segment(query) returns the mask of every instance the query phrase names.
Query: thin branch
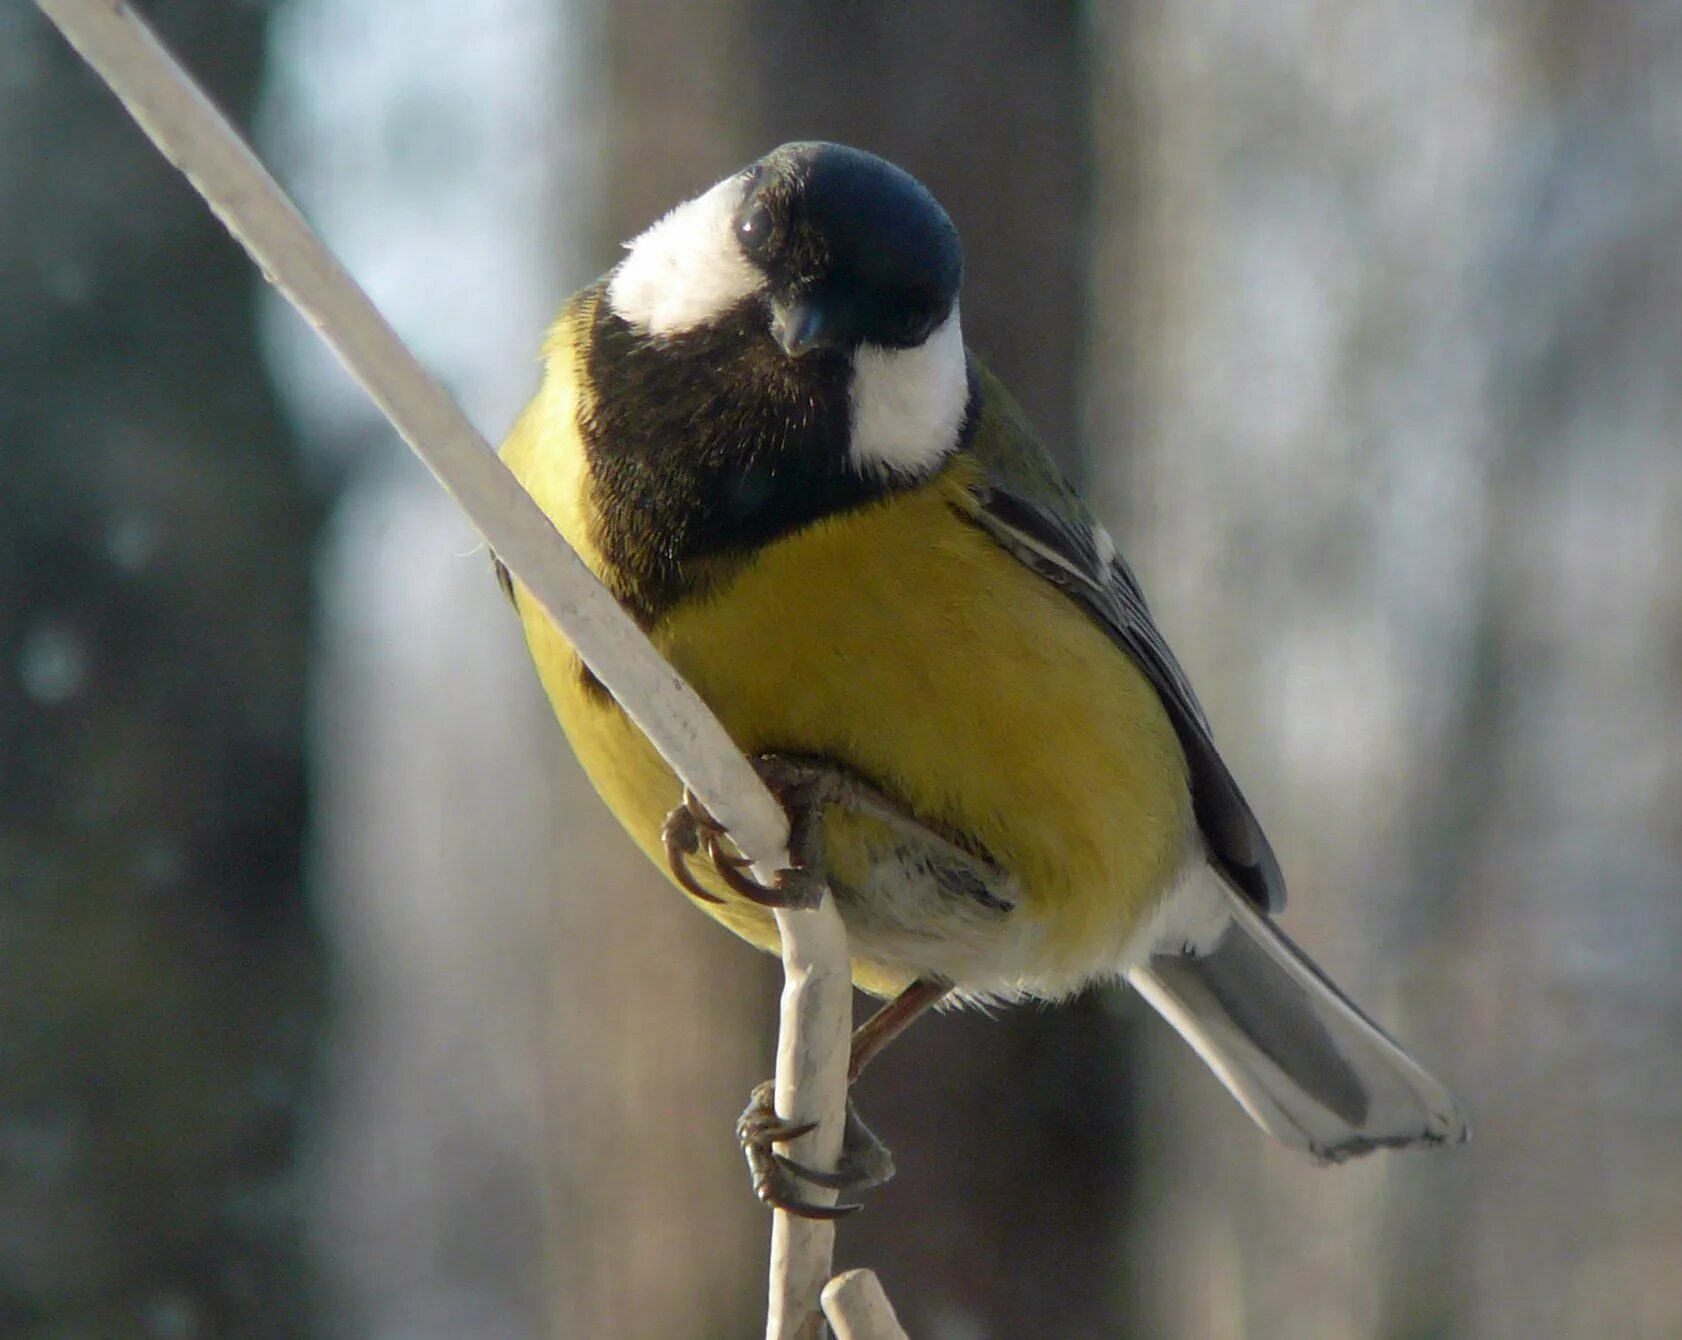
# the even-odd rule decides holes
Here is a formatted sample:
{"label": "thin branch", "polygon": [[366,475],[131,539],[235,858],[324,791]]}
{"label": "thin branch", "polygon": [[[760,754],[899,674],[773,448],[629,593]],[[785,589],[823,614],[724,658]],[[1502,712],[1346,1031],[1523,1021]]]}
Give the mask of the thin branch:
{"label": "thin branch", "polygon": [[[786,816],[714,716],[586,568],[440,385],[422,368],[232,127],[138,17],[120,0],[36,0],[40,8],[111,88],[159,150],[184,173],[269,279],[314,327],[503,560],[519,577],[671,767],[727,828],[762,880],[788,865]],[[844,933],[831,898],[815,912],[778,913],[786,973],[777,1061],[777,1108],[784,1115],[821,1121],[790,1153],[816,1166],[832,1167],[841,1146],[851,982]],[[818,1294],[830,1271],[833,1229],[777,1213],[773,1233],[769,1337],[786,1340],[820,1329]]]}
{"label": "thin branch", "polygon": [[[785,975],[776,1066],[776,1107],[779,1113],[806,1111],[845,1114],[852,983],[845,933],[831,898],[825,898],[821,908],[830,914],[819,922],[806,913],[778,913]],[[773,1220],[766,1340],[815,1340],[824,1333],[818,1298],[832,1269],[835,1224],[776,1212]],[[822,1126],[808,1137],[815,1167],[834,1168],[841,1150],[843,1123]],[[809,1197],[819,1203],[833,1203],[835,1194],[813,1187]],[[814,1095],[822,1097],[823,1107],[816,1106]]]}
{"label": "thin branch", "polygon": [[908,1340],[876,1275],[868,1269],[853,1269],[836,1276],[822,1291],[823,1311],[834,1328],[836,1340]]}

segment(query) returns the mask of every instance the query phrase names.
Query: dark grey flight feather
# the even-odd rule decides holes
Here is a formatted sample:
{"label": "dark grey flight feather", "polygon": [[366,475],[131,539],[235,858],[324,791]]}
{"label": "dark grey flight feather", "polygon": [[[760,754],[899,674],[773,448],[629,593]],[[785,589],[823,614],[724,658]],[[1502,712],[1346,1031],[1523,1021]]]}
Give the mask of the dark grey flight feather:
{"label": "dark grey flight feather", "polygon": [[1167,709],[1186,756],[1195,813],[1212,864],[1232,885],[1264,911],[1280,911],[1287,900],[1284,878],[1269,841],[1214,744],[1209,723],[1184,672],[1156,625],[1136,579],[1121,556],[1100,553],[1097,524],[1066,485],[1057,506],[1028,498],[1003,480],[990,480],[975,493],[980,507],[977,519],[1005,548],[1079,602],[1146,674]]}

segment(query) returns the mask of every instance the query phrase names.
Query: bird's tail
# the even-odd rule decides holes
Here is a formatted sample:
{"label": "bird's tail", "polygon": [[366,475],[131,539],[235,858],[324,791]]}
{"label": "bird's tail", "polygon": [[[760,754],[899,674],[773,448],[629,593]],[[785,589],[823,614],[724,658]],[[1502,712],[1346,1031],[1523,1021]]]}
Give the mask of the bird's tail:
{"label": "bird's tail", "polygon": [[1199,906],[1195,932],[1162,934],[1150,956],[1127,973],[1128,980],[1188,1041],[1259,1125],[1289,1146],[1332,1164],[1379,1148],[1405,1148],[1464,1142],[1470,1133],[1467,1122],[1450,1092],[1359,1011],[1267,917],[1228,888],[1201,881],[1176,893],[1173,902],[1194,898]]}

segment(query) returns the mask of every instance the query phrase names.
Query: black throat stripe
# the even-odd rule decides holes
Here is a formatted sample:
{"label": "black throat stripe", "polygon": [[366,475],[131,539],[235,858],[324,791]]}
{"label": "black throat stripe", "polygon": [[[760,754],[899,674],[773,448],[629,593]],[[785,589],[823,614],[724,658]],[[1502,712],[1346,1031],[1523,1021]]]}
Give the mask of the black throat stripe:
{"label": "black throat stripe", "polygon": [[[849,464],[851,364],[847,355],[828,349],[790,360],[770,337],[764,307],[756,300],[695,331],[669,338],[647,338],[613,312],[599,283],[585,358],[592,407],[579,424],[592,482],[593,542],[608,565],[615,594],[646,628],[686,597],[713,586],[762,545],[826,516],[866,504],[917,480],[862,476]],[[972,370],[965,436],[975,419],[976,380]]]}

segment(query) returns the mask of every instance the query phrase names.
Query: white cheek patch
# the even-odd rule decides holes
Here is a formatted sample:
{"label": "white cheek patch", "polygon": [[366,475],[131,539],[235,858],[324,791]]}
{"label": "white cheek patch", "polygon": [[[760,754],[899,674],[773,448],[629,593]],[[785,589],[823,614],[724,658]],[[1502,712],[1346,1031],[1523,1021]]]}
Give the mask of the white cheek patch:
{"label": "white cheek patch", "polygon": [[863,345],[855,352],[852,388],[851,462],[862,474],[890,471],[913,475],[928,474],[956,447],[970,392],[958,310],[955,305],[950,316],[922,345],[905,350]]}
{"label": "white cheek patch", "polygon": [[704,194],[678,206],[628,244],[628,253],[608,283],[608,300],[615,313],[646,334],[666,336],[687,332],[712,320],[763,288],[764,277],[743,254],[734,232],[734,216],[743,196],[744,182],[740,175],[723,180]]}

